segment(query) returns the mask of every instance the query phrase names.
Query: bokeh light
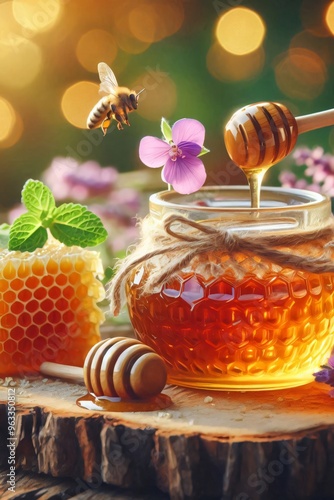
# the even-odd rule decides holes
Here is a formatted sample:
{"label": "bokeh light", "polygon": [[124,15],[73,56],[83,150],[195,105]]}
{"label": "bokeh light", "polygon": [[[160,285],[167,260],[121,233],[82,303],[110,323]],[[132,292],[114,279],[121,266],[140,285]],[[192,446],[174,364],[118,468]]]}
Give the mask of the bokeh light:
{"label": "bokeh light", "polygon": [[275,74],[276,82],[281,91],[287,96],[292,99],[311,100],[319,96],[323,90],[327,77],[327,70],[324,61],[314,52],[310,50],[299,48],[290,50],[279,57],[275,64]]}
{"label": "bokeh light", "polygon": [[86,124],[87,118],[91,110],[101,97],[102,96],[98,93],[99,85],[88,81],[79,81],[66,89],[62,97],[61,104],[61,108],[64,115],[68,122],[69,122],[76,127],[81,128],[86,128]]}
{"label": "bokeh light", "polygon": [[118,49],[115,39],[111,34],[104,30],[98,29],[87,31],[79,40],[76,49],[76,55],[81,65],[88,71],[96,73],[97,71],[97,64],[102,61],[104,61],[111,65],[116,57]]}
{"label": "bokeh light", "polygon": [[259,48],[263,41],[266,29],[264,22],[260,15],[254,11],[250,9],[242,7],[238,7],[223,13],[218,22],[216,28],[216,36],[219,43],[226,51],[236,55],[242,55],[250,53]]}
{"label": "bokeh light", "polygon": [[59,20],[61,16],[62,8],[60,0],[49,0],[37,2],[34,0],[12,0],[13,15],[18,23],[26,30],[24,34],[32,36],[37,33],[46,31],[52,28]]}
{"label": "bokeh light", "polygon": [[325,18],[326,18],[326,11],[330,2],[327,0],[303,0],[301,5],[301,9],[300,11],[302,24],[304,28],[315,36],[320,37],[328,37],[330,34]]}
{"label": "bokeh light", "polygon": [[264,66],[265,54],[263,47],[261,47],[254,51],[248,54],[238,56],[226,51],[217,42],[210,47],[207,56],[207,66],[209,71],[213,77],[221,81],[239,81],[251,79],[257,76]]}
{"label": "bokeh light", "polygon": [[145,87],[145,91],[140,95],[138,109],[138,113],[147,120],[160,122],[162,116],[169,117],[175,110],[177,102],[177,89],[173,80],[165,73],[150,69],[150,70],[140,76],[134,83],[131,88],[138,92]]}
{"label": "bokeh light", "polygon": [[334,1],[330,3],[327,9],[325,16],[325,20],[328,27],[332,35],[333,33],[334,35]]}
{"label": "bokeh light", "polygon": [[8,43],[4,43],[0,44],[0,58],[1,64],[0,83],[8,87],[18,88],[22,88],[32,83],[42,68],[42,55],[40,47],[34,42],[18,35],[11,39],[8,39]]}
{"label": "bokeh light", "polygon": [[170,3],[165,1],[147,1],[141,2],[129,12],[129,27],[130,31],[134,37],[143,42],[152,43],[163,39],[177,32],[182,26],[184,19],[184,8],[182,2],[174,2]]}
{"label": "bokeh light", "polygon": [[11,133],[16,121],[15,112],[11,104],[4,98],[0,97],[0,114],[1,118],[0,125],[0,141],[4,141]]}
{"label": "bokeh light", "polygon": [[298,48],[306,49],[315,52],[325,63],[329,64],[333,62],[333,46],[329,42],[328,38],[322,37],[318,37],[313,34],[307,30],[298,33],[292,37],[289,47],[293,49]]}
{"label": "bokeh light", "polygon": [[14,145],[18,141],[21,136],[23,131],[23,127],[22,120],[18,113],[14,109],[10,102],[4,98],[0,96],[0,114],[1,118],[0,125],[0,148],[8,148]]}

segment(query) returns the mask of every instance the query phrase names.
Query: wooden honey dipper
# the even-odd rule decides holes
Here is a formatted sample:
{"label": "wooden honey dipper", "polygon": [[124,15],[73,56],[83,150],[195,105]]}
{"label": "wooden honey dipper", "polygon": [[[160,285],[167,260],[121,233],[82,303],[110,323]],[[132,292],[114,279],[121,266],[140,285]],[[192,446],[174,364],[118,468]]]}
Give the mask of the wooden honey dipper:
{"label": "wooden honey dipper", "polygon": [[72,380],[79,383],[84,382],[88,391],[98,397],[102,396],[117,397],[127,400],[152,398],[160,393],[166,384],[167,376],[167,371],[163,360],[154,350],[137,340],[124,337],[116,337],[101,341],[92,347],[86,356],[83,368],[49,362],[41,363],[40,370],[43,374]]}
{"label": "wooden honey dipper", "polygon": [[327,126],[334,125],[334,109],[328,110],[295,118],[288,108],[282,104],[270,102],[260,102],[246,106],[235,112],[225,127],[224,138],[227,151],[231,159],[242,169],[246,176],[251,190],[251,203],[253,208],[258,208],[260,201],[260,187],[265,173],[267,169],[281,160],[291,152],[296,143],[299,134]]}

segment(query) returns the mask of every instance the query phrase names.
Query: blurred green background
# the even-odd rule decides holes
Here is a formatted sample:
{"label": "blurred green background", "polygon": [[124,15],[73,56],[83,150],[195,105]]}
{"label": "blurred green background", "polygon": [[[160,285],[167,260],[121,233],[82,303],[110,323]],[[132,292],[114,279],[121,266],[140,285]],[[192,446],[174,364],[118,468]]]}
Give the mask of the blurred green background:
{"label": "blurred green background", "polygon": [[[131,0],[14,0],[0,2],[0,209],[4,210],[19,201],[22,185],[28,177],[38,178],[55,156],[71,156],[81,162],[94,159],[104,166],[114,166],[122,173],[144,168],[138,157],[138,143],[144,135],[160,136],[160,120],[163,115],[171,122],[184,117],[196,118],[206,126],[206,147],[212,151],[203,158],[208,172],[208,184],[245,184],[244,176],[229,162],[223,140],[223,127],[235,110],[254,101],[271,100],[286,104],[297,116],[333,107],[334,57],[334,2],[321,0],[273,0],[269,1],[213,0]],[[138,90],[146,88],[140,99],[138,111],[130,115],[131,128],[110,131],[104,139],[100,130],[92,131],[85,130],[85,121],[91,109],[99,99],[97,64],[104,60],[114,71],[120,84]],[[334,150],[334,126],[299,137],[298,144],[312,147],[320,144],[328,153]],[[278,185],[278,170],[289,165],[289,158],[273,169],[264,184]],[[158,179],[152,169],[152,179]]]}

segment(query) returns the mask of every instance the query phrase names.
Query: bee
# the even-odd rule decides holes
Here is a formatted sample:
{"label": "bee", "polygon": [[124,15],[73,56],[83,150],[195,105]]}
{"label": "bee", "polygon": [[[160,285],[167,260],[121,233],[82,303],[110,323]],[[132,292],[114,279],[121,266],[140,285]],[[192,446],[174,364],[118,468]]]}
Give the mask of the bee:
{"label": "bee", "polygon": [[102,62],[98,64],[98,71],[101,82],[99,92],[108,94],[101,98],[89,114],[87,121],[87,128],[94,129],[100,126],[104,136],[113,118],[117,121],[117,126],[118,130],[123,130],[123,124],[130,125],[128,118],[128,113],[137,109],[139,95],[146,89],[142,89],[138,94],[126,87],[119,87],[114,73],[106,63]]}

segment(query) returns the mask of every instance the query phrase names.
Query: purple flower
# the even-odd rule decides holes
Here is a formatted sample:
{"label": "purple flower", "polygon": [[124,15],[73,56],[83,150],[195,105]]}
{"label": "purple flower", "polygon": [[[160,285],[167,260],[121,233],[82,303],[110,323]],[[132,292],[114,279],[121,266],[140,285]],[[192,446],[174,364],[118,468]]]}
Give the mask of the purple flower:
{"label": "purple flower", "polygon": [[[334,387],[334,349],[333,349],[332,353],[328,360],[327,364],[321,367],[322,369],[319,371],[313,374],[315,378],[315,381],[318,382],[325,383],[332,387]],[[334,397],[334,389],[329,392],[331,397]]]}
{"label": "purple flower", "polygon": [[56,199],[59,200],[70,199],[82,202],[88,198],[105,195],[113,188],[118,176],[118,171],[112,167],[101,167],[96,161],[88,161],[82,164],[71,158],[66,158],[58,157],[53,160],[50,166],[43,174],[43,181],[51,188]]}
{"label": "purple flower", "polygon": [[149,167],[154,168],[163,167],[162,174],[162,179],[169,184],[171,184],[176,191],[182,194],[187,194],[195,192],[202,187],[206,179],[206,173],[203,163],[198,157],[202,150],[205,136],[205,130],[203,125],[199,121],[192,119],[182,119],[175,122],[171,130],[171,140],[168,142],[158,138],[150,136],[144,137],[141,141],[139,147],[139,156],[142,162]]}

